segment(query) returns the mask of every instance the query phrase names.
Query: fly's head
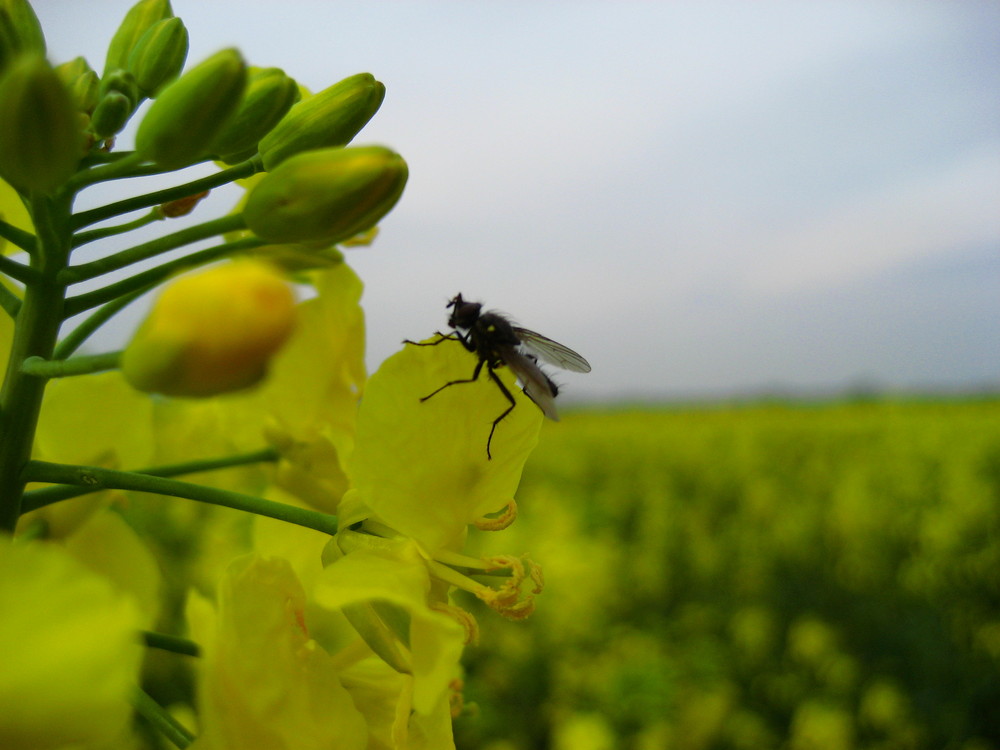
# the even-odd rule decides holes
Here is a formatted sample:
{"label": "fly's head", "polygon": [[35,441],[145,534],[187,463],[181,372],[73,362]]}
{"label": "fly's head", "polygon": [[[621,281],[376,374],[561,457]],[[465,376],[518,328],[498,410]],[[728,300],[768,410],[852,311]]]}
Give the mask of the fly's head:
{"label": "fly's head", "polygon": [[479,317],[482,306],[481,303],[472,302],[468,302],[464,300],[460,292],[457,296],[450,301],[447,307],[453,308],[448,320],[448,325],[453,328],[470,329],[475,324]]}

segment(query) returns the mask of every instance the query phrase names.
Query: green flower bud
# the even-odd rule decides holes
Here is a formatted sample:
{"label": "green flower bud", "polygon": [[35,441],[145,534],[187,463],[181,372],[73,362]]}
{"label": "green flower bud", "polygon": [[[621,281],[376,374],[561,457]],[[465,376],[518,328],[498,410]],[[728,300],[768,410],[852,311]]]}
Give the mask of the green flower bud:
{"label": "green flower bud", "polygon": [[37,17],[27,0],[0,0],[0,70],[4,69],[14,58],[21,54],[35,54],[44,57],[46,53],[46,46],[43,33]]}
{"label": "green flower bud", "polygon": [[167,84],[178,76],[183,68],[188,50],[188,33],[181,19],[177,17],[161,19],[151,26],[136,43],[128,59],[128,69],[134,74],[140,92],[144,97],[153,98]]}
{"label": "green flower bud", "polygon": [[123,69],[119,69],[109,73],[102,77],[100,84],[99,94],[101,98],[112,92],[117,92],[126,96],[131,103],[133,109],[138,105],[140,98],[138,85],[133,74],[129,71]]}
{"label": "green flower bud", "polygon": [[13,61],[0,79],[0,156],[0,176],[21,191],[50,191],[65,182],[74,172],[83,152],[83,138],[79,126],[78,113],[69,93],[56,72],[43,57],[27,54]]}
{"label": "green flower bud", "polygon": [[251,76],[239,108],[234,118],[215,140],[212,151],[224,162],[234,164],[251,157],[257,152],[258,141],[272,129],[282,119],[299,97],[299,90],[295,81],[278,68],[269,68],[258,71]]}
{"label": "green flower bud", "polygon": [[265,175],[248,196],[243,213],[247,227],[259,237],[273,243],[321,241],[332,243],[347,239],[373,226],[392,208],[401,195],[408,176],[407,164],[399,155],[383,147],[336,148],[308,151],[289,158],[273,171]]}
{"label": "green flower bud", "polygon": [[104,71],[104,76],[115,70],[126,68],[133,48],[149,28],[158,21],[173,16],[169,0],[140,0],[129,10],[109,44]]}
{"label": "green flower bud", "polygon": [[347,145],[380,108],[386,88],[370,74],[362,73],[348,78],[295,105],[288,113],[260,142],[259,149],[265,168],[269,171],[290,156],[305,151]]}
{"label": "green flower bud", "polygon": [[103,97],[94,110],[91,120],[91,130],[101,140],[109,138],[121,131],[129,119],[133,111],[133,105],[126,96],[119,92],[112,91]]}
{"label": "green flower bud", "polygon": [[65,85],[76,105],[77,110],[81,112],[92,113],[98,103],[100,84],[97,74],[91,70],[87,70]]}
{"label": "green flower bud", "polygon": [[85,73],[92,70],[92,68],[84,57],[78,56],[72,60],[55,66],[55,69],[64,83],[69,86],[73,80]]}
{"label": "green flower bud", "polygon": [[85,58],[81,56],[71,61],[57,65],[55,69],[63,83],[70,92],[73,99],[76,103],[78,111],[91,113],[99,100],[99,77],[90,67]]}
{"label": "green flower bud", "polygon": [[207,155],[215,138],[234,116],[246,84],[246,68],[240,53],[234,49],[227,49],[216,53],[167,86],[157,97],[140,124],[136,136],[136,151],[144,158],[150,160],[167,169],[177,169],[193,163]]}

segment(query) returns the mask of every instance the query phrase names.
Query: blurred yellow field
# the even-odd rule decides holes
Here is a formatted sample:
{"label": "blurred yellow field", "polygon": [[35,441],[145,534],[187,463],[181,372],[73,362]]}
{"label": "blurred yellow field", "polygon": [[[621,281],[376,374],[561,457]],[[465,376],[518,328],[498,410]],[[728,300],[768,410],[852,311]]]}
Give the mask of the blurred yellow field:
{"label": "blurred yellow field", "polygon": [[466,698],[482,707],[478,719],[455,722],[459,748],[603,750],[607,748],[775,748],[847,750],[851,748],[1000,748],[1000,403],[996,399],[799,405],[773,404],[570,414],[561,425],[547,425],[518,493],[521,514],[500,544],[507,551],[522,550],[543,566],[548,584],[531,619],[515,626],[484,614],[480,619],[488,649],[468,651]]}

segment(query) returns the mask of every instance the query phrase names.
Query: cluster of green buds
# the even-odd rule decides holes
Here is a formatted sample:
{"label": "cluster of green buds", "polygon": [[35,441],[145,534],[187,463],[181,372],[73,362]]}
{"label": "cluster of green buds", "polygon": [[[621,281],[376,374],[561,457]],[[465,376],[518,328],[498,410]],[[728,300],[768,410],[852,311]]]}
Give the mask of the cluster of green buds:
{"label": "cluster of green buds", "polygon": [[[385,86],[368,73],[355,74],[311,96],[279,68],[249,67],[237,49],[224,49],[185,70],[189,33],[167,0],[140,0],[130,9],[110,42],[101,75],[81,57],[54,67],[46,58],[45,40],[37,18],[27,0],[0,0],[0,177],[28,200],[33,194],[73,200],[77,191],[100,181],[181,169],[200,162],[215,161],[225,168],[217,176],[156,193],[155,219],[178,214],[171,208],[211,188],[261,173],[259,179],[245,182],[251,190],[240,212],[205,226],[190,241],[223,234],[229,242],[205,261],[256,249],[262,258],[294,257],[297,269],[326,266],[342,257],[335,245],[370,241],[377,223],[398,201],[409,175],[405,161],[390,149],[376,146],[356,147],[348,145],[379,109],[385,95]],[[188,383],[170,384],[170,372],[152,373],[147,362],[135,385],[177,392],[198,391]],[[152,100],[135,130],[135,151],[115,151],[115,141],[146,99]],[[91,211],[91,224],[117,214]],[[199,263],[189,262],[174,267],[189,268]],[[111,230],[92,230],[108,237]]]}
{"label": "cluster of green buds", "polygon": [[[405,161],[387,149],[344,149],[381,106],[385,87],[368,73],[353,75],[312,96],[304,96],[295,81],[277,68],[250,68],[236,49],[223,50],[183,72],[188,50],[188,32],[180,18],[173,15],[169,0],[141,0],[130,9],[111,41],[101,76],[81,57],[53,68],[45,58],[45,43],[37,18],[26,0],[2,0],[0,14],[0,177],[22,192],[54,193],[88,168],[103,166],[118,178],[140,170],[170,171],[211,159],[233,166],[248,164],[234,177],[272,170],[293,157],[308,155],[308,167],[289,168],[268,176],[261,188],[266,194],[247,203],[246,223],[270,243],[290,233],[279,228],[285,219],[274,214],[273,197],[280,192],[294,194],[296,208],[287,218],[296,223],[295,240],[330,245],[369,229],[396,204],[408,176]],[[135,131],[135,152],[109,155],[113,137],[122,132],[145,99],[153,100]]]}
{"label": "cluster of green buds", "polygon": [[[133,712],[178,747],[220,748],[295,747],[413,749],[454,747],[450,720],[461,709],[459,657],[477,633],[473,616],[448,602],[449,591],[460,587],[509,619],[527,617],[543,584],[538,566],[516,555],[472,558],[461,553],[469,526],[496,530],[514,521],[514,492],[543,420],[506,369],[424,401],[441,383],[464,382],[473,363],[465,346],[408,346],[366,377],[361,281],[345,261],[346,248],[369,243],[407,185],[407,163],[389,147],[349,145],[382,105],[386,88],[369,73],[357,73],[311,95],[278,68],[250,67],[237,49],[225,49],[187,67],[188,31],[166,0],[140,0],[126,13],[99,74],[83,57],[53,66],[29,0],[0,0],[0,244],[0,358],[7,362],[0,394],[0,619],[0,640],[18,645],[0,673],[0,693],[27,710],[0,712],[0,748],[135,747]],[[147,646],[202,657],[193,669],[198,691],[180,690],[197,710],[198,739],[155,699],[135,687],[140,669],[139,629]],[[205,162],[214,167],[195,178],[182,174],[168,187],[77,211],[76,198],[95,185],[169,174]],[[150,310],[122,351],[76,354],[110,318],[155,291]],[[247,191],[228,215],[198,222],[199,199],[229,183]],[[238,534],[229,511],[188,514],[142,507],[156,495],[243,511]],[[123,241],[134,229],[184,216],[183,228],[134,245]],[[481,430],[515,397],[489,460]],[[214,590],[215,603],[193,593]],[[133,131],[134,151],[122,145]]]}

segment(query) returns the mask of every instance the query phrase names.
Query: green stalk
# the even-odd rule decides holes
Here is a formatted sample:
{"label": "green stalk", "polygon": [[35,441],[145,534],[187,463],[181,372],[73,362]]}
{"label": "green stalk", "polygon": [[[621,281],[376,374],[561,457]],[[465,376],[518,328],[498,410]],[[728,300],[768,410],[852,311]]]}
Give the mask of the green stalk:
{"label": "green stalk", "polygon": [[69,213],[69,198],[65,196],[51,198],[34,195],[31,202],[31,213],[38,232],[38,253],[32,257],[32,267],[38,275],[26,286],[24,297],[17,314],[7,370],[0,393],[0,530],[12,532],[18,519],[25,482],[22,477],[23,469],[29,461],[46,380],[22,372],[22,364],[29,357],[51,358],[62,321],[66,287],[58,281],[58,273],[66,266],[69,251],[67,220]]}
{"label": "green stalk", "polygon": [[226,216],[211,220],[150,241],[106,257],[86,263],[66,268],[61,275],[61,281],[67,285],[73,284],[121,269],[137,262],[145,260],[194,242],[245,228],[245,224],[242,214],[231,214]]}
{"label": "green stalk", "polygon": [[115,300],[123,296],[146,292],[173,274],[208,263],[239,251],[264,246],[265,242],[255,237],[250,237],[192,253],[91,292],[80,294],[68,299],[65,306],[65,316],[68,318],[92,308]]}
{"label": "green stalk", "polygon": [[88,243],[125,233],[145,226],[155,221],[165,220],[163,214],[155,208],[140,217],[132,221],[109,227],[104,227],[90,231],[77,233],[73,239],[73,247],[76,248]]}
{"label": "green stalk", "polygon": [[33,253],[35,249],[36,241],[35,235],[20,229],[4,221],[0,220],[0,237],[10,242],[19,248],[29,253]]}
{"label": "green stalk", "polygon": [[200,655],[200,648],[197,643],[187,639],[151,631],[142,631],[141,635],[143,642],[147,647],[160,649],[183,655],[192,656],[196,657]]}
{"label": "green stalk", "polygon": [[313,529],[331,535],[336,534],[338,527],[337,516],[273,501],[241,493],[213,488],[183,481],[97,467],[61,464],[38,461],[30,461],[22,475],[22,481],[39,482],[83,486],[93,491],[108,489],[130,490],[184,498],[241,510]]}
{"label": "green stalk", "polygon": [[0,306],[12,319],[16,319],[22,303],[21,299],[3,284],[0,284]]}
{"label": "green stalk", "polygon": [[116,351],[94,355],[80,356],[62,360],[58,359],[46,360],[36,356],[27,358],[22,365],[22,373],[48,379],[101,372],[119,368],[122,352]]}
{"label": "green stalk", "polygon": [[67,359],[98,329],[113,316],[150,290],[143,288],[117,298],[101,307],[82,322],[60,341],[55,348],[54,355],[55,359]]}
{"label": "green stalk", "polygon": [[[186,462],[134,470],[132,473],[163,477],[170,477],[249,465],[260,463],[278,461],[279,455],[275,448],[266,448],[251,453],[230,455],[225,457],[195,460]],[[101,491],[97,488],[61,485],[55,485],[25,492],[22,504],[22,512],[26,513],[53,503]]]}
{"label": "green stalk", "polygon": [[236,180],[249,177],[264,168],[258,156],[217,173],[177,186],[129,198],[76,214],[71,221],[74,230],[117,216],[134,211],[159,205],[183,198],[230,183]]}
{"label": "green stalk", "polygon": [[132,697],[132,704],[137,713],[145,719],[159,732],[178,748],[188,748],[196,737],[190,731],[176,720],[167,710],[162,707],[150,696],[140,688],[136,687]]}

